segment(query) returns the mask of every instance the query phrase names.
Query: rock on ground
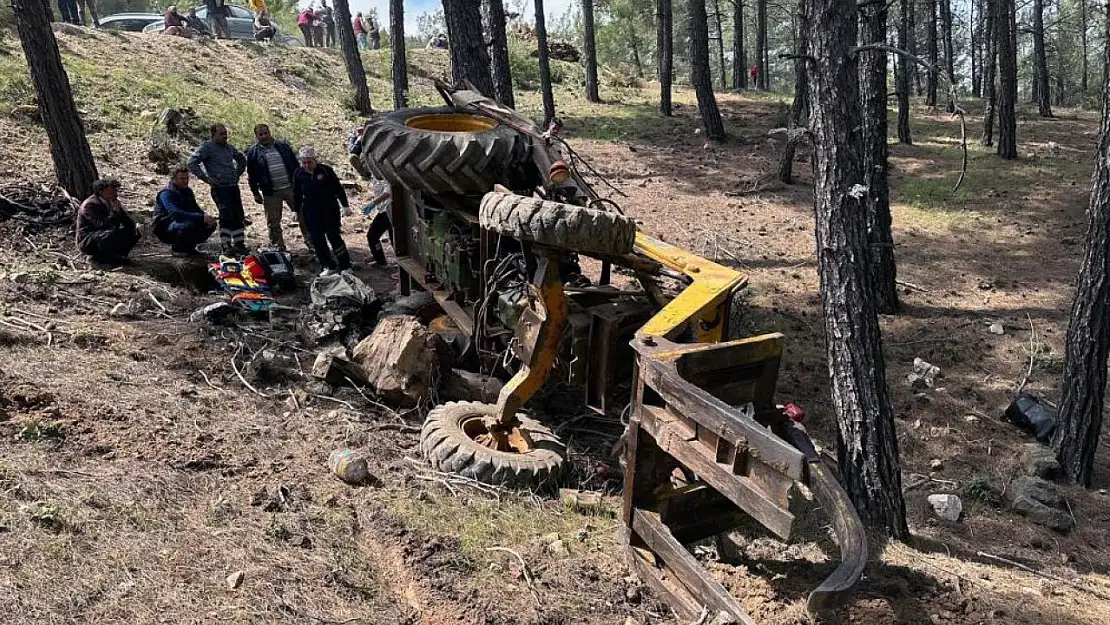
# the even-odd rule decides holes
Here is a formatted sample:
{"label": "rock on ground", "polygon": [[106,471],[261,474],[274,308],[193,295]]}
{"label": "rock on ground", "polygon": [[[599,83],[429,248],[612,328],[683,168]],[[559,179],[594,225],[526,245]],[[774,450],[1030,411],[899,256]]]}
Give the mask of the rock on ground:
{"label": "rock on ground", "polygon": [[937,516],[942,519],[953,522],[958,521],[962,513],[962,502],[959,497],[953,494],[931,494],[927,499]]}
{"label": "rock on ground", "polygon": [[438,390],[441,399],[455,401],[475,401],[489,403],[497,403],[499,394],[503,387],[503,383],[494,377],[459,369],[450,369],[441,379]]}
{"label": "rock on ground", "polygon": [[1026,443],[1022,448],[1020,456],[1020,462],[1026,474],[1039,478],[1052,479],[1058,476],[1061,468],[1051,448],[1039,443]]}
{"label": "rock on ground", "polygon": [[368,381],[378,395],[391,405],[408,407],[413,406],[428,397],[431,378],[439,363],[436,352],[438,337],[426,329],[414,316],[399,315],[382,319],[371,335],[359,343],[353,350],[353,359],[362,366],[366,373]]}
{"label": "rock on ground", "polygon": [[1061,532],[1068,532],[1074,528],[1074,518],[1061,508],[1064,504],[1063,497],[1056,484],[1037,477],[1023,476],[1015,480],[1011,487],[1012,499],[1011,508],[1036,523]]}

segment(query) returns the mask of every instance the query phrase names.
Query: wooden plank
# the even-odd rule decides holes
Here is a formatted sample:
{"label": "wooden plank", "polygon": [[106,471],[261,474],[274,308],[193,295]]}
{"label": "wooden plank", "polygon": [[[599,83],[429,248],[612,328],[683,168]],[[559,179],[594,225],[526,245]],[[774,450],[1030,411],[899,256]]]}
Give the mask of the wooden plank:
{"label": "wooden plank", "polygon": [[684,380],[674,368],[673,364],[657,360],[650,357],[640,358],[641,375],[644,382],[680,414],[694,419],[702,427],[706,427],[719,436],[736,444],[743,440],[763,462],[794,480],[801,480],[804,474],[804,456],[796,449],[753,420],[743,417],[738,411],[706,391]]}
{"label": "wooden plank", "polygon": [[672,608],[683,621],[692,622],[700,616],[701,606],[688,590],[674,580],[666,576],[664,570],[659,569],[634,547],[626,547],[627,559],[631,569],[637,574],[666,605]]}
{"label": "wooden plank", "polygon": [[683,439],[683,431],[673,429],[660,415],[662,408],[644,405],[640,409],[646,413],[652,413],[656,422],[660,424],[659,431],[653,433],[661,449],[696,474],[708,484],[784,540],[788,538],[794,517],[789,511],[767,496],[756,483],[746,477],[733,474],[730,467],[718,463],[698,446]]}
{"label": "wooden plank", "polygon": [[675,539],[669,530],[660,520],[658,514],[641,509],[634,509],[632,517],[633,531],[646,543],[647,547],[663,561],[666,568],[671,570],[679,581],[688,588],[693,596],[713,612],[724,612],[745,625],[755,625],[754,621],[722,585],[710,578],[708,574],[691,554]]}

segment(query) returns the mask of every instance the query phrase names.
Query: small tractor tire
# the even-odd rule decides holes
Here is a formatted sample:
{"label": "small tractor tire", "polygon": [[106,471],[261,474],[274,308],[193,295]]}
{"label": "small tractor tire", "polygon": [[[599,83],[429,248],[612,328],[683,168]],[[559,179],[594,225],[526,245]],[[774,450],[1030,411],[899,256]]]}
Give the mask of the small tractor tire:
{"label": "small tractor tire", "polygon": [[525,453],[499,451],[484,446],[474,440],[465,428],[470,421],[494,414],[496,405],[476,402],[449,402],[433,409],[428,415],[422,429],[420,445],[423,456],[439,471],[456,474],[489,484],[513,487],[538,487],[551,486],[561,473],[566,447],[551,430],[527,416],[517,415],[519,429],[526,431],[531,439],[534,449]]}
{"label": "small tractor tire", "polygon": [[426,107],[400,110],[385,114],[367,123],[364,129],[362,159],[369,170],[378,178],[413,191],[435,196],[452,195],[480,195],[492,189],[495,184],[509,184],[515,173],[526,162],[530,147],[529,139],[512,128],[487,117],[460,113],[449,107]]}
{"label": "small tractor tire", "polygon": [[513,238],[575,252],[620,255],[632,253],[635,240],[636,226],[632,219],[618,213],[500,192],[489,192],[482,198],[479,214],[480,226]]}

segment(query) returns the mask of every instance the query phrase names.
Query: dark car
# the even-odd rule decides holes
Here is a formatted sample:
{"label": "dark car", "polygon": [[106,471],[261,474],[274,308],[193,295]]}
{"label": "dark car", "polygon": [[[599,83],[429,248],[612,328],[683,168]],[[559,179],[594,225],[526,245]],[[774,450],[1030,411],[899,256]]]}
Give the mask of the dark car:
{"label": "dark car", "polygon": [[152,24],[162,25],[163,21],[163,15],[152,13],[119,13],[111,15],[100,17],[99,21],[101,29],[106,30],[133,32],[141,32]]}
{"label": "dark car", "polygon": [[[254,39],[254,30],[253,26],[254,16],[248,9],[228,4],[230,14],[227,20],[230,33],[232,39]],[[279,31],[275,39],[279,43],[292,46],[301,45],[300,41],[294,37],[284,34]],[[198,18],[207,22],[207,7],[199,7],[196,12]],[[150,25],[145,28],[143,32],[154,32],[162,30],[161,25]]]}

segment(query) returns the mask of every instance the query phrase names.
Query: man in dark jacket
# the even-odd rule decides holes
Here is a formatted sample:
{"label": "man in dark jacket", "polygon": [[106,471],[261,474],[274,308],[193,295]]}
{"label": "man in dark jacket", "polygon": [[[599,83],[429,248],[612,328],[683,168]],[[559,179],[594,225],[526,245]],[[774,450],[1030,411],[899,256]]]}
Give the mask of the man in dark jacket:
{"label": "man in dark jacket", "polygon": [[328,7],[326,0],[321,0],[321,7],[316,11],[315,16],[321,20],[325,29],[325,40],[324,45],[327,47],[334,47],[336,43],[336,26],[332,7]]}
{"label": "man in dark jacket", "polygon": [[221,245],[225,253],[246,255],[245,236],[245,218],[239,185],[239,181],[246,168],[246,157],[228,142],[228,130],[225,125],[217,123],[211,126],[211,139],[201,144],[189,158],[188,167],[193,175],[210,185],[212,198],[218,207]]}
{"label": "man in dark jacket", "polygon": [[[257,124],[254,130],[257,141],[246,150],[248,180],[255,202],[263,205],[267,220],[270,243],[282,249],[286,249],[281,224],[283,203],[288,205],[290,210],[294,210],[294,201],[292,185],[293,175],[298,166],[296,154],[288,142],[275,140],[267,124]],[[313,251],[313,245],[304,220],[297,215],[303,237],[309,250]]]}
{"label": "man in dark jacket", "polygon": [[129,253],[140,238],[135,222],[124,210],[118,198],[120,182],[114,179],[101,179],[94,182],[92,187],[93,195],[86,199],[81,205],[76,218],[76,244],[79,250],[91,257],[94,262],[109,265],[118,265],[127,263]]}
{"label": "man in dark jacket", "polygon": [[226,0],[205,0],[204,3],[207,10],[207,18],[210,29],[218,39],[231,39],[227,18],[229,10],[226,4]]}
{"label": "man in dark jacket", "polygon": [[340,233],[340,205],[347,209],[349,205],[345,191],[333,169],[317,161],[314,150],[310,147],[302,147],[298,154],[299,167],[293,176],[294,209],[307,223],[314,245],[317,258],[324,269],[322,276],[351,269],[350,255]]}
{"label": "man in dark jacket", "polygon": [[216,228],[216,219],[204,212],[198,204],[192,190],[189,186],[190,176],[189,170],[184,167],[175,167],[172,172],[170,181],[164,189],[157,194],[155,205],[154,234],[162,241],[171,245],[174,253],[188,255],[198,255],[196,246],[210,238]]}

